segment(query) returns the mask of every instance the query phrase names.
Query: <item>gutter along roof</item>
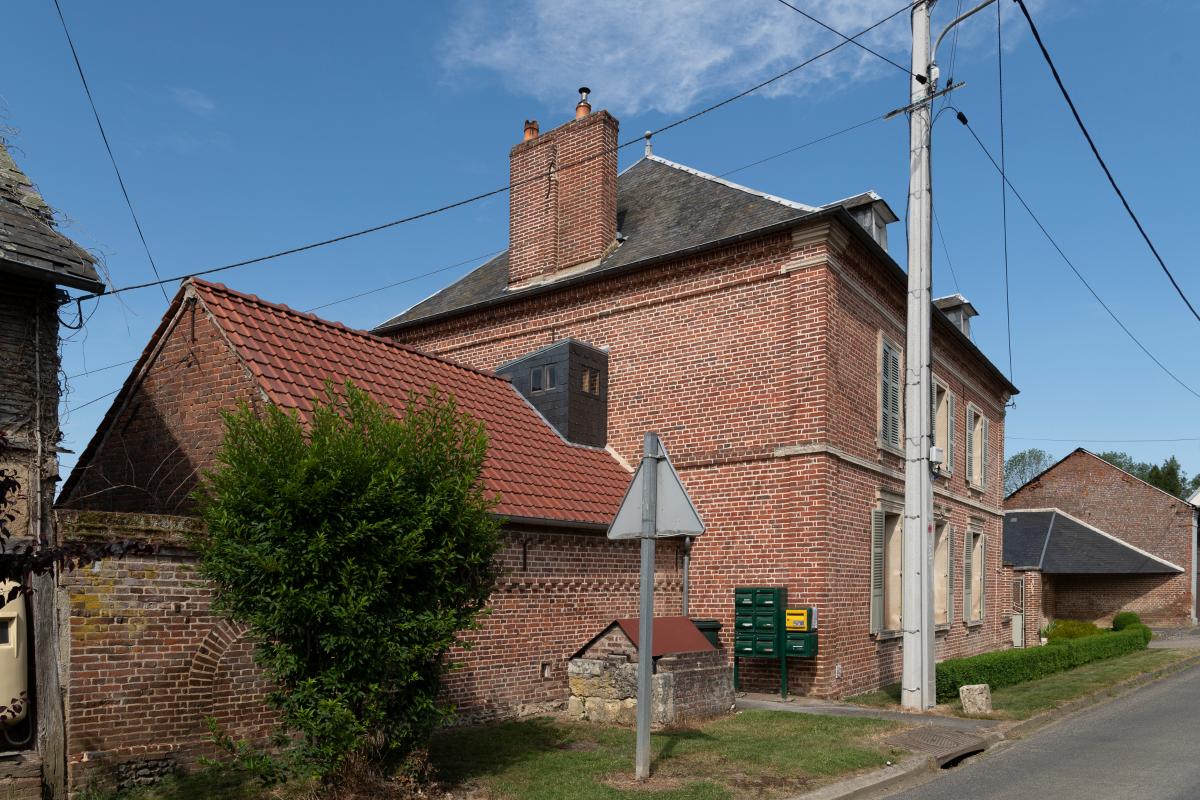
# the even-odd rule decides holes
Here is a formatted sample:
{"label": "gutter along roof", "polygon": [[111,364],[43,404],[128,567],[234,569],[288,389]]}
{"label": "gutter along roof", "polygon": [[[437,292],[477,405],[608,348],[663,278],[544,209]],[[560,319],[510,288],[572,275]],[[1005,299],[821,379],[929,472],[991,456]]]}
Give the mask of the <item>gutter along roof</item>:
{"label": "gutter along roof", "polygon": [[592,527],[607,526],[619,505],[631,475],[605,451],[568,443],[547,425],[507,379],[428,354],[366,332],[350,328],[199,279],[190,279],[181,290],[63,489],[64,498],[87,465],[106,429],[115,424],[119,411],[140,381],[140,376],[185,299],[194,296],[220,330],[267,399],[285,409],[295,409],[302,417],[311,412],[327,381],[337,384],[350,380],[381,403],[403,411],[411,393],[423,394],[432,387],[454,396],[459,409],[484,423],[490,443],[482,475],[486,489],[501,496],[495,513],[530,524],[553,523]]}
{"label": "gutter along roof", "polygon": [[[846,208],[846,203],[875,202],[878,195],[868,192],[818,208],[762,193],[653,155],[639,160],[617,176],[617,226],[621,243],[591,268],[559,279],[509,290],[507,252],[494,258],[418,304],[372,329],[381,335],[624,274],[729,245],[793,229],[800,224],[834,217],[873,254],[902,289],[907,290],[907,275]],[[932,323],[979,359],[986,372],[1014,396],[1019,391],[996,366],[935,305]]]}

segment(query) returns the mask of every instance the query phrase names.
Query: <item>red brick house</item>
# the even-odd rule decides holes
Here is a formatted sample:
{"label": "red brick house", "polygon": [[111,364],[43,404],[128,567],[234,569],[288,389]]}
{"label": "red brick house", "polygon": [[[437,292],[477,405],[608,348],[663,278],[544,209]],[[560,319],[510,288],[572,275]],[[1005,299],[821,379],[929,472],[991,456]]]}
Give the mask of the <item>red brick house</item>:
{"label": "red brick house", "polygon": [[[221,410],[269,402],[307,414],[326,381],[351,380],[382,402],[402,410],[411,390],[423,394],[430,386],[454,395],[460,408],[484,422],[490,439],[483,483],[500,497],[496,512],[506,518],[501,577],[480,631],[471,632],[474,649],[451,656],[466,666],[449,674],[445,694],[466,720],[566,707],[566,657],[614,617],[637,614],[638,548],[636,542],[611,542],[603,534],[630,480],[630,471],[603,449],[572,443],[558,434],[505,378],[421,353],[393,341],[329,322],[200,280],[185,282],[60,493],[58,516],[62,536],[152,540],[161,547],[155,556],[110,560],[62,577],[62,603],[69,611],[66,714],[67,756],[71,786],[80,787],[93,777],[124,786],[191,764],[205,750],[205,717],[214,717],[235,737],[254,738],[266,732],[272,720],[261,701],[264,686],[253,665],[251,643],[210,609],[210,592],[197,575],[185,534],[197,529],[189,495],[222,439]],[[659,554],[657,585],[663,613],[680,611],[679,557],[674,546],[665,542]]]}
{"label": "red brick house", "polygon": [[[607,400],[607,447],[629,463],[636,462],[645,430],[660,432],[709,529],[693,550],[691,614],[732,622],[735,585],[786,585],[792,602],[819,608],[820,657],[792,665],[792,691],[833,697],[871,689],[900,677],[900,525],[903,492],[902,395],[906,277],[886,249],[886,229],[896,214],[872,191],[819,207],[770,196],[650,154],[617,175],[617,120],[581,102],[575,119],[544,135],[533,122],[510,154],[510,248],[504,253],[374,332],[483,369],[505,370],[539,404],[555,391],[593,391]],[[1004,404],[1017,391],[968,336],[972,306],[959,296],[935,302],[933,352],[937,389],[931,405],[944,458],[936,481],[938,656],[975,654],[1009,644],[1010,574],[1001,565]],[[572,369],[565,385],[548,380],[541,357],[571,342],[606,355],[607,370],[598,384]],[[747,686],[770,690],[778,680],[773,664],[746,665]]]}
{"label": "red brick house", "polygon": [[[1161,626],[1182,626],[1196,623],[1197,532],[1196,507],[1153,486],[1080,447],[1012,493],[1004,500],[1011,534],[1005,538],[1006,559],[1016,568],[1035,557],[1033,552],[1024,553],[1032,536],[1044,551],[1056,545],[1056,537],[1070,535],[1072,521],[1092,532],[1089,540],[1098,542],[1097,531],[1108,538],[1105,552],[1096,551],[1082,539],[1071,546],[1071,557],[1052,569],[1042,568],[1041,613],[1044,618],[1079,619],[1108,624],[1115,613],[1126,610],[1138,613],[1146,623]],[[1055,512],[1068,523],[1065,528],[1057,522],[1050,528],[1039,519]],[[1114,541],[1125,546],[1122,554],[1110,554]]]}

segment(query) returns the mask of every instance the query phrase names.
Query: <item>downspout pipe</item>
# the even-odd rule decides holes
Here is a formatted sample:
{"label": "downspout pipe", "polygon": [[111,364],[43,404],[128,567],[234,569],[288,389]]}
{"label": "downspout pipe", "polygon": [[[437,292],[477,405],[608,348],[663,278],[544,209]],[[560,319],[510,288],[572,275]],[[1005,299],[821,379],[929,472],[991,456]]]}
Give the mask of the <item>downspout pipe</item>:
{"label": "downspout pipe", "polygon": [[682,575],[682,614],[685,618],[689,616],[689,582],[690,562],[692,543],[692,537],[685,536],[683,540]]}

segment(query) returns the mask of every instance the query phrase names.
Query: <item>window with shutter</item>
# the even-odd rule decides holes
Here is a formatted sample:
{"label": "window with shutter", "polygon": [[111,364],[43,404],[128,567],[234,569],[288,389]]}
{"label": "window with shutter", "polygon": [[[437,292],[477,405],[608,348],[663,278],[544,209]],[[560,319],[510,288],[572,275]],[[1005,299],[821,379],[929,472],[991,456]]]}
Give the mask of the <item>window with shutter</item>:
{"label": "window with shutter", "polygon": [[954,579],[953,581],[955,560],[954,535],[953,530],[947,525],[947,572],[946,576],[947,584],[947,623],[953,623],[954,601]]}
{"label": "window with shutter", "polygon": [[966,422],[965,426],[966,438],[966,479],[969,483],[974,482],[974,419],[975,415],[972,408],[969,405],[966,412]]}
{"label": "window with shutter", "polygon": [[979,481],[980,485],[986,487],[990,473],[989,462],[989,420],[985,417],[982,418],[981,435],[981,467]]}
{"label": "window with shutter", "polygon": [[947,417],[948,421],[947,430],[946,458],[943,469],[946,473],[953,473],[955,460],[956,428],[956,403],[954,393],[947,392]]}
{"label": "window with shutter", "polygon": [[870,633],[880,633],[883,629],[884,565],[884,544],[886,519],[885,514],[882,510],[873,510],[872,514],[871,531],[871,574]]}
{"label": "window with shutter", "polygon": [[935,526],[934,563],[934,620],[936,625],[943,625],[949,623],[949,607],[951,602],[948,577],[951,570],[949,558],[948,526],[943,521]]}
{"label": "window with shutter", "polygon": [[883,445],[899,450],[901,443],[901,359],[899,349],[884,338],[881,345],[880,384],[880,440]]}
{"label": "window with shutter", "polygon": [[963,621],[968,623],[971,619],[972,605],[972,553],[973,549],[972,544],[973,534],[970,530],[964,534],[963,581]]}
{"label": "window with shutter", "polygon": [[987,539],[986,534],[979,535],[979,561],[977,565],[977,569],[979,586],[978,619],[983,620],[985,613],[986,604],[987,548]]}

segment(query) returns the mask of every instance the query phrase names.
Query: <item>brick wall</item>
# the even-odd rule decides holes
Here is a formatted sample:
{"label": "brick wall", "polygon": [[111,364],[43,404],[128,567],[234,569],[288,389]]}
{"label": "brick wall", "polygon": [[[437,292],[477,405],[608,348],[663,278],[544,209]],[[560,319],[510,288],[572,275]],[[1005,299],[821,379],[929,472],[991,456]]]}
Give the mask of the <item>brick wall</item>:
{"label": "brick wall", "polygon": [[173,514],[186,513],[192,506],[190,496],[201,470],[210,464],[225,432],[219,412],[236,408],[238,401],[256,402],[261,396],[250,376],[224,340],[219,329],[195,300],[189,298],[163,323],[166,327],[159,352],[147,365],[133,392],[112,420],[107,418],[99,428],[105,434],[89,460],[87,452],[81,459],[84,469],[64,489],[58,505],[66,508]]}
{"label": "brick wall", "polygon": [[1076,450],[1037,479],[1015,491],[1005,502],[1007,508],[1058,508],[1095,527],[1183,568],[1183,574],[1134,578],[1080,578],[1054,577],[1057,617],[1070,619],[1074,613],[1089,614],[1101,620],[1122,609],[1137,611],[1145,621],[1161,625],[1189,625],[1193,600],[1191,592],[1192,552],[1192,507],[1128,474],[1087,451]]}
{"label": "brick wall", "polygon": [[[114,538],[153,541],[162,547],[156,556],[105,561],[63,576],[61,592],[70,617],[67,692],[67,755],[71,786],[79,789],[94,779],[112,786],[146,772],[191,768],[209,749],[204,719],[212,716],[234,738],[259,739],[269,731],[275,718],[262,702],[266,687],[252,661],[252,646],[239,630],[210,610],[211,590],[196,573],[195,560],[186,549],[186,534],[199,529],[193,517],[59,510],[59,528],[68,539]],[[449,660],[460,664],[445,677],[443,700],[455,705],[463,722],[564,708],[568,697],[566,658],[615,618],[637,615],[639,550],[637,542],[611,542],[601,533],[556,533],[530,529],[506,529],[499,559],[503,572],[479,629],[463,635],[474,646],[450,652]],[[667,541],[658,546],[656,610],[662,614],[680,614],[680,554],[676,543]]]}
{"label": "brick wall", "polygon": [[252,647],[239,630],[211,611],[211,591],[196,574],[195,559],[184,548],[186,533],[197,529],[194,519],[176,517],[59,511],[59,529],[65,539],[117,538],[150,541],[162,546],[156,556],[103,560],[89,567],[64,574],[59,585],[69,617],[66,693],[67,757],[70,786],[80,790],[92,780],[114,786],[147,778],[146,769],[158,775],[171,769],[194,766],[198,755],[212,754],[203,720],[212,716],[233,738],[263,739],[274,719],[262,701],[267,687],[252,664]]}
{"label": "brick wall", "polygon": [[[816,605],[822,618],[820,657],[790,662],[789,672],[793,692],[840,696],[896,679],[900,664],[898,639],[877,640],[868,633],[869,517],[881,490],[902,491],[902,457],[880,450],[876,440],[878,335],[884,329],[903,343],[904,288],[895,276],[887,277],[867,250],[834,223],[775,235],[610,278],[398,331],[400,340],[478,367],[491,368],[568,336],[609,350],[609,445],[631,464],[638,461],[643,431],[659,431],[709,530],[693,548],[692,616],[721,618],[727,645],[733,620],[732,589],[743,584],[787,586],[792,602]],[[1003,461],[1003,391],[963,347],[939,330],[935,331],[936,371],[958,395],[959,459],[954,476],[939,481],[938,499],[958,536],[955,570],[962,575],[961,534],[971,522],[989,534],[988,609],[998,610],[1001,539],[999,464]],[[991,477],[985,491],[967,489],[962,465],[963,417],[968,399],[978,404],[991,419]],[[996,610],[979,627],[962,625],[960,594],[958,622],[940,636],[939,655],[964,655],[1005,645],[1007,628]],[[773,691],[779,686],[775,664],[747,659],[743,678],[746,688]]]}

